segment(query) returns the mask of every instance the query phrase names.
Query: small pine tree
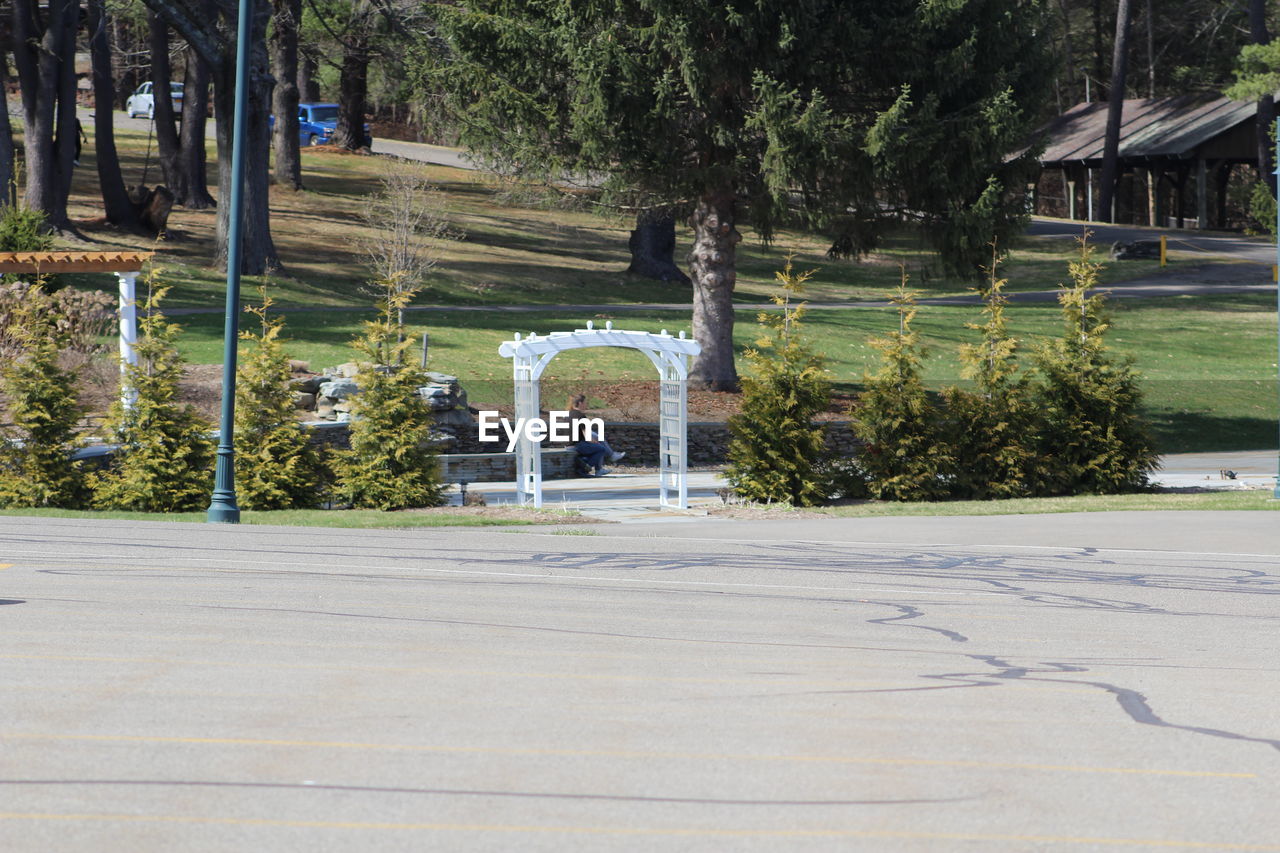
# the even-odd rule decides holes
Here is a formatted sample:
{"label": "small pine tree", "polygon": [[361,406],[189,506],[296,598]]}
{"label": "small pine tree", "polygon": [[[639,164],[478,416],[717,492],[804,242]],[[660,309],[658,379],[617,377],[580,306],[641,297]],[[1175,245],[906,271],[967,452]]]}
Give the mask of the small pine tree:
{"label": "small pine tree", "polygon": [[181,328],[165,319],[157,310],[169,288],[156,286],[157,272],[153,270],[147,277],[148,294],[139,323],[139,337],[135,348],[138,363],[126,367],[124,385],[129,391],[130,402],[116,401],[109,412],[107,424],[120,448],[111,470],[91,476],[94,506],[103,509],[120,509],[153,512],[174,512],[200,509],[208,505],[211,494],[215,444],[209,436],[212,427],[189,406],[178,401],[178,385],[184,363],[174,344]]}
{"label": "small pine tree", "polygon": [[0,438],[0,507],[80,507],[87,497],[85,477],[80,465],[73,461],[75,427],[81,414],[73,376],[58,365],[58,355],[67,338],[59,332],[54,301],[38,287],[27,287],[13,314],[7,337],[17,345],[18,356],[5,364],[2,372],[3,386],[15,428]]}
{"label": "small pine tree", "polygon": [[337,493],[357,507],[387,510],[443,505],[444,497],[435,450],[431,443],[433,421],[427,402],[416,393],[425,380],[422,372],[405,363],[404,354],[412,342],[404,333],[399,318],[415,292],[393,276],[380,280],[379,319],[365,323],[365,334],[353,342],[354,348],[369,361],[361,369],[360,393],[353,398],[350,429],[351,450],[336,453]]}
{"label": "small pine tree", "polygon": [[1138,490],[1147,486],[1149,474],[1156,469],[1157,458],[1139,410],[1141,395],[1132,360],[1118,362],[1109,356],[1104,337],[1110,326],[1102,295],[1094,292],[1101,265],[1092,261],[1092,249],[1084,235],[1079,258],[1068,266],[1072,285],[1061,289],[1059,297],[1065,323],[1064,335],[1043,345],[1034,356],[1043,379],[1037,395],[1044,422],[1040,451],[1046,462],[1043,490],[1050,494],[1093,493],[1106,494]]}
{"label": "small pine tree", "polygon": [[744,353],[753,374],[744,378],[741,412],[728,420],[732,438],[728,451],[729,465],[724,475],[736,493],[747,500],[790,503],[796,506],[812,506],[829,498],[833,487],[830,456],[825,445],[823,430],[812,425],[812,419],[827,408],[831,397],[824,357],[812,351],[800,330],[806,304],[791,301],[803,295],[805,283],[815,272],[794,273],[790,256],[783,271],[775,273],[782,291],[771,298],[782,310],[780,314],[761,312],[757,318],[762,331],[755,347]]}
{"label": "small pine tree", "polygon": [[854,432],[864,443],[860,460],[870,494],[873,498],[906,501],[941,499],[947,495],[953,467],[953,454],[946,442],[941,416],[929,399],[920,376],[922,361],[926,353],[911,325],[916,314],[915,293],[906,289],[905,270],[898,290],[891,300],[898,313],[899,329],[885,338],[871,340],[871,345],[882,353],[883,365],[877,373],[865,378],[866,386],[850,414]]}
{"label": "small pine tree", "polygon": [[958,497],[978,499],[1009,498],[1027,495],[1035,484],[1037,420],[1030,399],[1029,379],[1019,373],[1016,357],[1017,340],[1009,334],[1004,310],[1009,298],[1002,292],[1007,280],[998,277],[999,253],[992,243],[992,261],[986,286],[977,290],[985,305],[983,325],[968,323],[965,327],[982,333],[981,343],[961,345],[962,378],[975,382],[973,390],[951,387],[945,393],[951,428],[950,441],[956,460],[953,494]]}
{"label": "small pine tree", "polygon": [[260,288],[261,304],[244,309],[259,319],[259,330],[243,330],[239,337],[253,346],[239,367],[236,388],[235,446],[237,463],[236,485],[239,504],[245,509],[266,510],[316,507],[320,502],[323,475],[320,455],[294,416],[289,364],[280,337],[284,324],[281,318],[268,316],[272,303],[264,285]]}
{"label": "small pine tree", "polygon": [[[40,211],[28,208],[21,204],[7,204],[0,208],[0,251],[11,252],[40,252],[52,250],[55,244],[54,238],[45,227],[45,214]],[[60,288],[59,276],[45,276],[40,279],[40,286],[47,292],[52,292]],[[6,274],[1,279],[6,282],[21,281],[26,276],[17,274]]]}

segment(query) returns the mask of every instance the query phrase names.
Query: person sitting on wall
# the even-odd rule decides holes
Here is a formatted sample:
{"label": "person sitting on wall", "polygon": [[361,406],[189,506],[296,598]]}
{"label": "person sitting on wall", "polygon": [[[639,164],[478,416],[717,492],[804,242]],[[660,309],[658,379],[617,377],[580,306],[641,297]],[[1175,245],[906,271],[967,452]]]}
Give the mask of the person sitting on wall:
{"label": "person sitting on wall", "polygon": [[[601,440],[597,441],[582,440],[575,443],[574,447],[578,455],[578,460],[589,471],[593,471],[595,476],[603,476],[610,473],[610,469],[603,467],[605,461],[616,462],[624,457],[626,453],[613,450],[601,435]],[[568,412],[571,423],[586,417],[586,395],[577,393],[570,398]]]}

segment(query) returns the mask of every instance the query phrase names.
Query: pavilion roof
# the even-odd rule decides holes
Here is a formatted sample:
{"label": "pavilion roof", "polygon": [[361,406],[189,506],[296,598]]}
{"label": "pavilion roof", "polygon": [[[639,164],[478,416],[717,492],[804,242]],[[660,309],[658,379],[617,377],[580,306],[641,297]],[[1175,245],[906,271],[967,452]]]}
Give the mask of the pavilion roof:
{"label": "pavilion roof", "polygon": [[[1124,100],[1118,156],[1128,160],[1183,159],[1193,157],[1197,149],[1244,123],[1254,121],[1257,103],[1194,95],[1183,95],[1154,99],[1128,99]],[[1106,102],[1077,104],[1039,130],[1046,138],[1045,150],[1040,159],[1043,164],[1099,161],[1103,158],[1108,106]]]}

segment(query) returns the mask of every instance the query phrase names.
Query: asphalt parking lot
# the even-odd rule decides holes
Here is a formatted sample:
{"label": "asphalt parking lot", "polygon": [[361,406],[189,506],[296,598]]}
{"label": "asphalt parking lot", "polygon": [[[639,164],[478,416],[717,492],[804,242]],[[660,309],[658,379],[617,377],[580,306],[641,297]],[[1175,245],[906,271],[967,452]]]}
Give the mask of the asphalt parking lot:
{"label": "asphalt parking lot", "polygon": [[1279,549],[1272,513],[1115,513],[1067,516],[599,526],[579,534],[482,530],[357,531],[0,518],[0,661],[0,848],[6,851],[419,850],[1280,850],[1280,716]]}

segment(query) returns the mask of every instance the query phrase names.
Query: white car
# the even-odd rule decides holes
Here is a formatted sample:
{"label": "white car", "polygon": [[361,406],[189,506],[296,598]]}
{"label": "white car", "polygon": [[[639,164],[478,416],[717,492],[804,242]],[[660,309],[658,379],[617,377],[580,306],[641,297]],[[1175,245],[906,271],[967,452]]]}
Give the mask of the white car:
{"label": "white car", "polygon": [[[145,82],[126,100],[125,109],[128,116],[132,118],[142,115],[154,120],[155,110],[152,82]],[[180,112],[183,95],[183,84],[179,82],[171,82],[170,85],[172,102],[175,113]]]}

